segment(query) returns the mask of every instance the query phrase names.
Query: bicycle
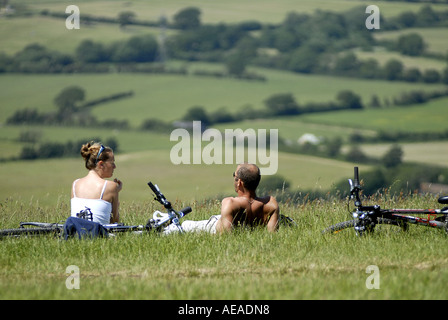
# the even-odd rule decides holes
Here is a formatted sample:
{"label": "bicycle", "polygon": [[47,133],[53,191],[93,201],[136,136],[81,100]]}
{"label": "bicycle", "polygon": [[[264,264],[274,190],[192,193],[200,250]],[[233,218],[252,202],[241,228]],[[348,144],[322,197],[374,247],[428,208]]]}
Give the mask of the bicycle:
{"label": "bicycle", "polygon": [[[167,211],[165,213],[157,210],[153,212],[152,218],[148,220],[145,225],[125,225],[120,223],[101,225],[107,231],[105,232],[115,234],[115,233],[130,232],[141,233],[150,231],[163,234],[168,226],[173,225],[180,233],[184,233],[179,220],[192,211],[191,207],[186,207],[179,211],[175,210],[170,202],[166,198],[161,191],[158,186],[148,182],[148,184],[155,196],[154,200],[155,200],[162,204]],[[31,236],[38,235],[51,234],[55,236],[62,236],[64,232],[64,224],[62,223],[25,222],[20,222],[19,228],[7,229],[0,230],[0,238],[7,237]],[[90,221],[93,221],[92,213],[88,207],[77,214],[77,218]]]}
{"label": "bicycle", "polygon": [[[327,228],[321,232],[325,234],[330,233],[338,233],[345,229],[354,228],[356,235],[361,236],[367,233],[372,233],[377,225],[388,225],[398,227],[398,230],[407,231],[410,224],[420,225],[428,227],[444,229],[448,234],[448,206],[441,209],[383,209],[378,205],[364,206],[359,195],[362,188],[360,184],[358,167],[354,167],[354,179],[348,179],[350,187],[350,194],[347,201],[354,200],[354,204],[356,209],[350,212],[354,219],[338,223]],[[438,199],[438,203],[443,204],[448,204],[448,196],[443,196]],[[416,216],[410,216],[410,214],[424,215],[428,215],[427,219]]]}

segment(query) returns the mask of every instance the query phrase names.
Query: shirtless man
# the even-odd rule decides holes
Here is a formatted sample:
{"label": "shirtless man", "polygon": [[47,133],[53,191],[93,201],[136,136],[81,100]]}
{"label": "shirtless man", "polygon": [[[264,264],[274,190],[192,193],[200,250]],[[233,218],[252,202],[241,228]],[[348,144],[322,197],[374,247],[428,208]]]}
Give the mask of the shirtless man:
{"label": "shirtless man", "polygon": [[213,216],[208,220],[200,221],[185,221],[182,224],[184,231],[207,231],[213,233],[221,233],[230,231],[235,227],[242,225],[253,227],[254,226],[266,226],[268,231],[273,232],[278,231],[279,213],[279,207],[275,198],[270,196],[262,197],[257,197],[256,192],[261,177],[259,168],[253,164],[240,164],[234,173],[234,184],[235,192],[239,195],[236,197],[227,197],[222,200],[221,211],[221,215]]}

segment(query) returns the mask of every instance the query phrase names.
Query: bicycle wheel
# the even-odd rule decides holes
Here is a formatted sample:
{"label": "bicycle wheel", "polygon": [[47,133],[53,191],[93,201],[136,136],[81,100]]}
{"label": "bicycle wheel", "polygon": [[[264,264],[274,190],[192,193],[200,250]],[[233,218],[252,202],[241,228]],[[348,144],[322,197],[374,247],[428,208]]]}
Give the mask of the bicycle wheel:
{"label": "bicycle wheel", "polygon": [[61,230],[60,229],[60,228],[51,227],[48,227],[44,228],[26,228],[8,229],[0,230],[0,238],[3,237],[9,237],[7,236],[15,237],[25,235],[41,235],[54,233],[55,234],[59,234]]}
{"label": "bicycle wheel", "polygon": [[[384,231],[386,226],[398,227],[399,229],[393,228],[397,231],[408,231],[408,224],[403,221],[392,220],[392,219],[377,217],[377,223],[367,231],[372,232],[376,229],[381,229],[381,231]],[[346,229],[354,228],[356,220],[351,220],[347,221],[341,222],[327,228],[323,230],[322,234],[335,234],[340,232]]]}

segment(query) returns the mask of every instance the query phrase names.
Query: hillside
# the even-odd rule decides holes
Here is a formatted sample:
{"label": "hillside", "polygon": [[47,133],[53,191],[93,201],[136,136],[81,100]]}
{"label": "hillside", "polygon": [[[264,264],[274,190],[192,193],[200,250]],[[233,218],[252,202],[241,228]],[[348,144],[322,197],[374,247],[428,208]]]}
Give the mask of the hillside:
{"label": "hillside", "polygon": [[[73,170],[65,171],[57,160],[17,161],[25,147],[34,148],[46,143],[65,143],[86,138],[115,139],[119,145],[117,174],[127,182],[128,193],[122,192],[127,201],[146,199],[145,179],[167,180],[172,192],[180,197],[210,196],[233,192],[225,181],[232,165],[172,165],[168,151],[176,144],[169,139],[173,121],[182,120],[192,107],[202,107],[209,117],[220,112],[233,117],[233,122],[213,123],[210,127],[220,129],[278,129],[281,142],[289,145],[280,150],[278,174],[288,179],[294,189],[305,192],[312,189],[329,190],[335,184],[351,175],[351,168],[359,162],[343,155],[327,158],[322,151],[335,138],[341,138],[344,153],[353,145],[353,137],[360,134],[365,141],[362,150],[374,158],[385,153],[392,142],[375,138],[385,133],[405,135],[393,143],[406,143],[404,161],[446,166],[436,157],[422,158],[422,139],[444,150],[447,109],[446,87],[448,76],[446,36],[448,30],[443,18],[448,11],[448,4],[380,1],[382,22],[380,30],[365,31],[365,1],[320,1],[318,7],[314,1],[257,1],[257,5],[246,1],[219,3],[196,1],[193,6],[200,8],[200,31],[183,30],[176,23],[176,15],[187,7],[183,1],[132,1],[79,1],[82,23],[80,30],[67,30],[64,23],[67,4],[59,1],[35,1],[18,0],[10,2],[16,12],[0,17],[0,36],[4,45],[0,50],[0,85],[1,109],[0,146],[3,150],[1,172],[15,182],[2,193],[25,199],[36,197],[49,204],[64,193],[67,185],[76,175]],[[71,123],[6,123],[20,110],[35,110],[40,114],[54,114],[59,111],[53,100],[64,89],[71,86],[82,87],[87,102],[123,92],[132,92],[130,97],[96,105],[77,118],[87,117],[93,121],[82,126]],[[128,57],[137,53],[117,50],[133,43],[145,44],[142,39],[166,40],[168,52],[160,68],[160,54],[155,54],[152,61],[127,61]],[[290,94],[303,114],[274,114],[265,102],[274,95]],[[417,33],[423,40],[427,49],[417,56],[404,55],[395,45],[404,34]],[[296,142],[302,135],[310,133],[325,139],[327,144],[304,154]],[[352,110],[337,97],[346,90],[359,99],[363,110]],[[241,73],[230,74],[229,57],[241,58],[240,52],[253,58],[244,61]],[[87,49],[102,48],[115,56],[98,59],[79,49],[88,39]],[[135,12],[133,23],[120,27],[117,16],[124,11]],[[398,100],[414,95],[431,97],[398,106]],[[156,120],[161,127],[147,131],[140,129],[146,120]],[[63,162],[77,168],[80,159],[64,157]],[[404,16],[419,14],[410,25],[404,25]],[[315,112],[326,106],[346,109],[337,111]],[[365,171],[378,164],[373,161],[361,163]],[[217,184],[207,182],[207,175],[216,175]],[[430,23],[423,19],[423,13],[435,17]],[[47,180],[45,192],[37,181]],[[390,73],[392,59],[399,68]],[[261,77],[262,81],[242,77],[247,75]],[[12,179],[21,170],[23,179]],[[216,34],[221,42],[211,44]],[[166,24],[161,23],[161,16],[166,18]],[[190,38],[191,44],[181,41]],[[431,98],[440,92],[442,97]],[[84,174],[81,166],[77,174]]]}

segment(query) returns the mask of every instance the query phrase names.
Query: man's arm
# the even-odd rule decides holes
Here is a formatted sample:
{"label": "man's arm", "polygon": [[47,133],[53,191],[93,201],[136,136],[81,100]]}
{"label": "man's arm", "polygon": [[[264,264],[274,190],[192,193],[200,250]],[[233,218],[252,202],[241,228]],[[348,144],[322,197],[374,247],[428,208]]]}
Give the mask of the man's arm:
{"label": "man's arm", "polygon": [[233,203],[232,198],[228,197],[230,198],[225,198],[222,200],[221,209],[221,217],[218,221],[216,225],[216,231],[219,233],[227,232],[232,230],[233,225],[234,213]]}
{"label": "man's arm", "polygon": [[273,212],[271,215],[268,223],[267,226],[268,231],[272,232],[276,232],[278,229],[279,225],[279,207],[277,202],[275,198],[271,197],[269,204],[269,207],[272,207]]}

